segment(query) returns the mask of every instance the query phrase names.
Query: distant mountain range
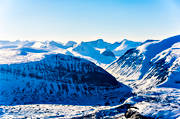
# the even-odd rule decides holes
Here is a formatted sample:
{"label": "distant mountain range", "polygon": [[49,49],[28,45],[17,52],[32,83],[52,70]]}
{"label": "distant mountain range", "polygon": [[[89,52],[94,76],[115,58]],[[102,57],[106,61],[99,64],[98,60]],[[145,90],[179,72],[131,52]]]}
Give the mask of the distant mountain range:
{"label": "distant mountain range", "polygon": [[132,48],[134,48],[142,44],[141,42],[137,42],[126,40],[126,39],[120,42],[110,43],[106,42],[101,39],[98,39],[98,40],[87,42],[82,42],[79,44],[73,41],[70,41],[65,44],[63,43],[52,41],[38,42],[40,41],[16,41],[12,42],[8,41],[0,41],[0,49],[2,50],[6,50],[14,52],[16,52],[17,55],[21,55],[24,56],[29,55],[33,53],[60,53],[73,56],[84,58],[89,60],[102,67],[106,66],[121,56],[128,50]]}

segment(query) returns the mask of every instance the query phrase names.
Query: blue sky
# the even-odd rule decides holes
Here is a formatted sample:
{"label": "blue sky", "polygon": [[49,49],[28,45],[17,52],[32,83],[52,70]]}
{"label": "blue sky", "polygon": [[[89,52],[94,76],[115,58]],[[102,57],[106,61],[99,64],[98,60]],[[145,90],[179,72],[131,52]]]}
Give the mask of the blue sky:
{"label": "blue sky", "polygon": [[79,41],[85,41],[94,40],[100,38],[110,42],[119,41],[126,38],[126,39],[138,41],[143,41],[147,39],[163,39],[171,36],[180,34],[180,0],[0,0],[0,40],[40,40],[38,41],[47,40],[53,40],[58,41],[65,42],[69,40]]}

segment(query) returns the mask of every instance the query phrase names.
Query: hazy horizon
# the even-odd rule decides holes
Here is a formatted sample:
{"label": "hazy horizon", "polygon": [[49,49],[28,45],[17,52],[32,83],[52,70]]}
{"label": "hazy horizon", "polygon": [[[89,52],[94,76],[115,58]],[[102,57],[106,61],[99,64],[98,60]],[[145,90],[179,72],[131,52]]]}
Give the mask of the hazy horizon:
{"label": "hazy horizon", "polygon": [[7,40],[12,41],[19,40],[48,41],[52,40],[61,42],[74,41],[78,42],[85,41],[92,41],[98,39],[102,39],[108,42],[112,42],[121,41],[124,39],[135,41],[144,41],[148,39],[161,40],[176,35],[180,35],[180,1],[176,0],[150,0],[152,1],[144,0],[112,0],[114,1],[106,0],[102,1],[98,0],[75,0],[77,1],[69,0],[56,0],[52,1],[46,0],[31,0],[27,1],[23,0],[0,0],[0,40]]}

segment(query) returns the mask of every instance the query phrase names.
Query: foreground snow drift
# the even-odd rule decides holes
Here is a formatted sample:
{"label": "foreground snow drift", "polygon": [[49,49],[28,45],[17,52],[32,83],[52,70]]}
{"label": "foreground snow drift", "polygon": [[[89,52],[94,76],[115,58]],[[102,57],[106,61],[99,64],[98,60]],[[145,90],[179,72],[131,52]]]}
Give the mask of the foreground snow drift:
{"label": "foreground snow drift", "polygon": [[180,91],[179,89],[171,88],[151,88],[153,89],[142,92],[138,92],[137,96],[129,98],[125,103],[130,104],[131,104],[133,108],[130,108],[131,111],[134,111],[139,113],[142,115],[149,117],[160,119],[176,119],[180,117]]}
{"label": "foreground snow drift", "polygon": [[122,119],[129,118],[134,119],[138,118],[147,119],[155,118],[162,119],[176,119],[180,117],[180,105],[179,107],[180,99],[180,91],[176,89],[158,88],[152,88],[154,89],[148,91],[139,93],[137,96],[131,97],[124,102],[123,104],[114,106],[89,106],[67,105],[63,105],[45,104],[27,105],[5,106],[0,106],[0,118],[8,119],[11,118],[63,118],[61,119],[68,118],[75,118],[79,119],[86,118],[106,118],[111,119],[118,118]]}
{"label": "foreground snow drift", "polygon": [[0,106],[0,118],[8,119],[13,118],[68,118],[84,116],[89,114],[97,112],[99,110],[105,109],[110,107],[101,106],[97,107],[89,106],[79,106],[67,105],[63,105],[45,104],[41,104],[39,105],[26,105],[8,106]]}

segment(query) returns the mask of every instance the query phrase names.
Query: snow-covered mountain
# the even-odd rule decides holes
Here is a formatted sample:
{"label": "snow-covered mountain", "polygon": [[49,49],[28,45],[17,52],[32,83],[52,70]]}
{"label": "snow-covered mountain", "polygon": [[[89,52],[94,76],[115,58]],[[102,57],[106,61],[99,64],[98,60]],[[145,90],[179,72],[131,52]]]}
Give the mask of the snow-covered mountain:
{"label": "snow-covered mountain", "polygon": [[[41,42],[19,41],[12,42],[6,41],[0,41],[0,118],[85,118],[108,118],[112,119],[117,118],[145,118],[149,119],[154,118],[180,118],[180,113],[179,112],[180,108],[179,104],[180,100],[180,47],[180,36],[175,36],[161,41],[155,40],[148,40],[142,43],[125,40],[111,44],[106,42],[101,39],[95,41],[76,43],[72,41],[65,44],[53,41],[49,42]],[[113,61],[115,61],[106,69],[108,72],[96,65],[105,64],[107,65]],[[21,105],[23,104],[31,104],[29,105]],[[15,105],[12,104],[22,104],[13,106]]]}
{"label": "snow-covered mountain", "polygon": [[98,49],[97,47],[93,47],[94,43],[93,45],[93,42],[91,46],[89,42],[85,43],[87,42],[82,42],[82,43],[77,46],[78,47],[73,48],[74,53],[73,51],[72,54],[73,52],[75,56],[77,52],[79,55],[80,53],[80,57],[86,58],[87,57],[92,58],[92,60],[90,59],[92,61],[93,61],[98,64],[108,64],[114,61],[116,58],[113,52],[104,48],[103,49],[99,48],[101,46],[98,46]]}
{"label": "snow-covered mountain", "polygon": [[[120,42],[110,43],[106,42],[101,39],[98,39],[98,40],[87,42],[82,42],[78,45],[72,49],[72,53],[73,51],[81,55],[81,57],[87,56],[85,57],[90,57],[89,59],[99,65],[103,67],[104,66],[103,64],[107,65],[108,64],[109,64],[121,56],[128,50],[132,48],[136,48],[137,46],[141,45],[141,42],[135,42],[127,40],[126,39]],[[93,60],[90,59],[92,58]]]}
{"label": "snow-covered mountain", "polygon": [[[139,46],[143,43],[139,42],[136,42],[125,39],[119,43],[116,43],[120,45],[114,49],[113,50],[114,54],[117,56],[122,56],[127,50],[138,47]],[[116,44],[115,42],[114,44]]]}
{"label": "snow-covered mountain", "polygon": [[139,88],[143,89],[145,88],[149,88],[160,85],[164,87],[169,87],[180,88],[180,82],[179,84],[180,78],[180,36],[174,36],[161,41],[155,41],[147,42],[140,46],[136,48],[128,50],[126,53],[117,60],[110,65],[107,69],[111,74],[115,76],[118,80],[123,82],[123,81],[135,88]]}
{"label": "snow-covered mountain", "polygon": [[15,61],[11,62],[11,60],[7,61],[0,65],[0,104],[20,104],[49,103],[57,104],[90,105],[114,105],[120,103],[122,103],[125,99],[131,95],[131,89],[128,87],[120,83],[111,75],[101,68],[97,66],[93,63],[87,60],[71,56],[60,54],[50,54],[48,55],[44,55],[44,57],[39,57],[39,59],[28,59],[29,57],[24,56],[24,60],[20,62],[19,61],[15,62]]}

